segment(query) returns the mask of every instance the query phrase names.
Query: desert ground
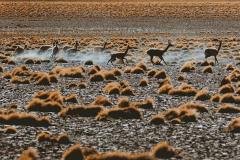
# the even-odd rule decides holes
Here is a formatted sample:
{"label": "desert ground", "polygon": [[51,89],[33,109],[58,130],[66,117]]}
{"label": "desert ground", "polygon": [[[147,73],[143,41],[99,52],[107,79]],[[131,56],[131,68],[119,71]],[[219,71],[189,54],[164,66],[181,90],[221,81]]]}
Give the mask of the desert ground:
{"label": "desert ground", "polygon": [[[148,1],[138,0],[125,1],[121,0],[85,0],[59,1],[45,0],[41,1],[1,0],[0,5],[0,133],[0,160],[7,160],[15,159],[24,160],[51,160],[55,159],[72,160],[145,160],[168,159],[240,159],[240,105],[240,40],[239,36],[240,20],[240,0],[216,0],[212,1],[204,0],[200,2],[196,0],[152,0]],[[169,46],[163,56],[166,64],[157,57],[150,61],[149,50],[153,48],[163,50]],[[209,48],[217,52],[218,64],[213,57],[205,58],[205,51]],[[118,53],[122,55],[129,46],[125,59],[114,59],[108,63],[110,59]]]}

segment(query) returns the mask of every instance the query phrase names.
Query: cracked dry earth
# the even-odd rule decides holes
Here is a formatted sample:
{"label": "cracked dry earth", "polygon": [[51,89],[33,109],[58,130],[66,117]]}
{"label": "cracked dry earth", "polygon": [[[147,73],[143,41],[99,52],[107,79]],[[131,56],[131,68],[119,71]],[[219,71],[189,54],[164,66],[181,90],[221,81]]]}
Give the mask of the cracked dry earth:
{"label": "cracked dry earth", "polygon": [[[238,117],[240,113],[216,113],[216,108],[221,104],[210,100],[196,102],[203,104],[207,107],[208,112],[199,114],[197,118],[197,122],[174,124],[168,122],[164,124],[154,125],[149,123],[152,117],[160,112],[187,102],[194,101],[194,96],[176,96],[165,94],[158,94],[159,83],[164,79],[159,79],[148,77],[147,73],[152,69],[164,69],[166,73],[171,79],[173,86],[177,86],[182,83],[177,79],[181,75],[185,77],[184,81],[198,89],[208,88],[210,95],[217,93],[222,79],[232,72],[226,69],[226,65],[230,63],[233,67],[237,68],[233,60],[228,59],[223,57],[219,59],[219,64],[212,66],[213,73],[203,73],[203,66],[200,65],[202,61],[196,61],[195,70],[188,72],[179,72],[184,62],[169,63],[171,65],[153,65],[145,59],[145,64],[148,70],[141,74],[123,73],[127,66],[135,66],[138,60],[134,60],[126,64],[105,65],[107,63],[97,64],[103,69],[118,68],[122,70],[122,75],[117,77],[117,81],[127,80],[133,89],[135,96],[128,96],[131,101],[140,101],[150,97],[154,100],[153,109],[140,109],[141,114],[143,115],[143,119],[114,119],[110,118],[105,121],[97,120],[93,117],[68,116],[62,119],[57,113],[43,112],[30,112],[40,116],[48,116],[51,122],[51,126],[47,127],[36,127],[16,125],[16,134],[11,134],[0,132],[0,159],[4,160],[17,159],[23,151],[29,147],[35,147],[39,152],[40,159],[48,160],[60,159],[64,150],[75,143],[79,143],[83,146],[87,146],[95,148],[98,152],[115,151],[117,150],[127,152],[144,152],[148,151],[155,145],[162,141],[166,141],[174,147],[180,150],[183,159],[239,159],[240,155],[239,134],[226,132],[225,129],[233,118]],[[104,86],[111,81],[92,82],[88,81],[90,77],[87,73],[83,73],[85,78],[80,78],[58,77],[58,83],[52,83],[51,85],[19,84],[14,84],[8,79],[4,78],[4,73],[0,73],[0,95],[1,93],[0,102],[1,110],[8,110],[10,104],[18,104],[15,110],[23,112],[29,112],[26,107],[28,103],[32,98],[34,94],[41,90],[48,91],[58,90],[63,95],[67,95],[73,93],[77,95],[78,104],[87,104],[93,102],[98,95],[104,95],[113,103],[105,108],[110,108],[114,106],[118,103],[118,98],[124,96],[118,95],[110,95],[103,91]],[[84,66],[84,62],[74,61],[70,61],[67,63],[55,63],[43,62],[40,64],[26,64],[22,61],[17,61],[15,65],[10,65],[0,62],[4,72],[10,71],[17,66],[25,65],[32,71],[40,71],[49,72],[54,66],[83,66],[87,72],[92,66]],[[70,137],[72,143],[64,144],[45,142],[38,142],[37,135],[40,131],[49,131],[54,134],[65,133]],[[70,83],[85,82],[87,87],[83,89],[75,87],[69,88]],[[144,77],[148,79],[148,86],[144,87],[139,87],[139,81]],[[72,103],[64,103],[64,107],[69,107]],[[8,125],[0,124],[1,130]],[[147,57],[139,53],[135,53],[141,57]],[[233,82],[233,86],[237,87],[237,82]],[[233,105],[238,107],[238,103]],[[134,59],[135,55],[130,57]],[[138,52],[133,50],[130,52]]]}

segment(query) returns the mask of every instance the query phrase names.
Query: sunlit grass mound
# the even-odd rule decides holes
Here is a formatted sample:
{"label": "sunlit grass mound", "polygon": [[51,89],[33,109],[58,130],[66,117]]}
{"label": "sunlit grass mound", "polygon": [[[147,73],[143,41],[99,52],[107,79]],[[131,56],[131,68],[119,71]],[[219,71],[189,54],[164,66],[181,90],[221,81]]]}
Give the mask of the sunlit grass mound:
{"label": "sunlit grass mound", "polygon": [[160,159],[168,159],[174,157],[180,158],[180,157],[177,151],[175,151],[177,150],[168,144],[170,143],[164,142],[160,142],[160,143],[154,146],[151,150],[151,152],[152,156]]}
{"label": "sunlit grass mound", "polygon": [[81,146],[78,144],[76,144],[70,147],[65,151],[64,152],[62,156],[61,160],[84,160],[85,158],[82,151]]}
{"label": "sunlit grass mound", "polygon": [[93,102],[90,104],[94,105],[107,106],[111,106],[112,104],[108,99],[107,97],[103,96],[97,96]]}
{"label": "sunlit grass mound", "polygon": [[185,65],[184,63],[180,70],[180,72],[190,72],[196,69],[194,63],[195,62],[188,61],[190,62],[186,62]]}
{"label": "sunlit grass mound", "polygon": [[232,120],[229,124],[227,128],[225,128],[225,131],[230,132],[236,133],[240,133],[240,117],[236,118],[232,119]]}
{"label": "sunlit grass mound", "polygon": [[96,118],[99,120],[104,120],[108,118],[119,119],[142,119],[142,115],[140,111],[135,107],[127,107],[123,108],[116,107],[109,109],[106,109],[102,111],[98,114]]}
{"label": "sunlit grass mound", "polygon": [[78,78],[84,78],[85,69],[81,66],[71,67],[58,67],[60,66],[56,67],[52,70],[52,73],[54,73],[62,77]]}
{"label": "sunlit grass mound", "polygon": [[20,156],[18,160],[38,160],[39,158],[39,154],[37,149],[30,147],[28,149],[23,151]]}
{"label": "sunlit grass mound", "polygon": [[5,114],[0,114],[0,121],[2,124],[11,125],[22,125],[24,126],[47,127],[51,125],[50,120],[46,117],[38,117],[32,114],[21,112],[11,112],[13,113]]}
{"label": "sunlit grass mound", "polygon": [[220,113],[240,113],[240,108],[238,107],[232,106],[234,105],[226,104],[222,104],[224,105],[220,105],[217,109],[217,112]]}
{"label": "sunlit grass mound", "polygon": [[59,93],[61,92],[55,91],[51,91],[47,92],[41,91],[37,93],[36,93],[33,98],[28,104],[27,107],[27,109],[31,111],[48,112],[60,112],[63,107],[63,96]]}
{"label": "sunlit grass mound", "polygon": [[181,85],[175,88],[170,89],[168,92],[169,95],[178,96],[195,96],[197,94],[198,90],[196,89],[191,85],[184,83],[181,84]]}
{"label": "sunlit grass mound", "polygon": [[208,91],[207,89],[203,89],[199,91],[198,90],[197,94],[196,94],[194,99],[196,100],[203,101],[208,100],[212,97],[211,96]]}
{"label": "sunlit grass mound", "polygon": [[41,132],[37,135],[37,138],[38,142],[48,142],[57,143],[66,144],[71,143],[71,141],[68,135],[64,133],[56,135],[54,135],[49,132],[43,132],[45,131]]}
{"label": "sunlit grass mound", "polygon": [[61,110],[61,112],[59,114],[60,117],[72,116],[87,117],[96,117],[99,113],[103,111],[105,109],[101,106],[89,105],[90,106],[86,105],[82,105],[84,106],[70,106]]}

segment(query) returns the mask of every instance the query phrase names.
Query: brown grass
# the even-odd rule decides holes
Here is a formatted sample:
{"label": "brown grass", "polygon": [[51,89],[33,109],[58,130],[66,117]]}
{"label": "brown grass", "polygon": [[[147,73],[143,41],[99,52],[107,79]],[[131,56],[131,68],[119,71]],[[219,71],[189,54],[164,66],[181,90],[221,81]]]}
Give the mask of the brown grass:
{"label": "brown grass", "polygon": [[151,154],[155,157],[161,159],[169,159],[173,157],[178,156],[178,154],[175,149],[166,142],[162,142],[158,144],[151,149]]}
{"label": "brown grass", "polygon": [[178,81],[184,81],[185,79],[185,77],[181,75],[178,77]]}
{"label": "brown grass", "polygon": [[238,96],[234,96],[234,95],[230,93],[226,93],[228,94],[224,94],[220,99],[220,102],[223,103],[233,103],[240,104],[240,97]]}
{"label": "brown grass", "polygon": [[64,160],[84,160],[84,156],[80,145],[78,144],[76,144],[70,147],[65,151],[64,152],[61,159]]}
{"label": "brown grass", "polygon": [[84,78],[83,72],[84,74],[85,70],[83,67],[80,66],[76,66],[78,67],[56,67],[51,71],[54,73],[62,77],[66,77],[77,78]]}
{"label": "brown grass", "polygon": [[226,85],[227,84],[231,84],[231,81],[229,77],[227,76],[225,76],[222,80],[220,86]]}
{"label": "brown grass", "polygon": [[159,72],[158,70],[154,76],[154,78],[160,79],[164,79],[168,77],[167,76],[165,70],[160,70]]}
{"label": "brown grass", "polygon": [[47,127],[51,124],[48,118],[44,117],[37,117],[34,115],[26,113],[20,112],[12,112],[14,113],[6,114],[0,114],[0,121],[2,124],[11,125],[15,125],[32,126],[38,126]]}
{"label": "brown grass", "polygon": [[122,89],[121,91],[121,95],[128,96],[134,96],[135,95],[132,88],[128,86],[128,87]]}
{"label": "brown grass", "polygon": [[227,64],[226,69],[228,71],[233,71],[235,69],[232,64]]}
{"label": "brown grass", "polygon": [[112,82],[108,83],[104,88],[103,91],[108,93],[109,94],[120,94],[121,90],[121,85],[117,82]]}
{"label": "brown grass", "polygon": [[207,66],[203,68],[203,73],[213,73],[213,70],[211,66]]}
{"label": "brown grass", "polygon": [[214,66],[214,62],[213,61],[207,62],[209,61],[205,61],[201,63],[201,66]]}
{"label": "brown grass", "polygon": [[195,96],[197,93],[199,91],[192,86],[188,84],[182,83],[184,84],[182,84],[176,88],[171,88],[173,89],[169,90],[168,94],[170,95],[181,96]]}
{"label": "brown grass", "polygon": [[228,93],[234,93],[234,87],[230,84],[227,84],[223,85],[223,86],[219,88],[219,93],[223,94]]}
{"label": "brown grass", "polygon": [[9,134],[14,134],[18,131],[17,130],[16,128],[12,126],[7,126],[9,127],[4,128],[4,133]]}
{"label": "brown grass", "polygon": [[139,63],[135,65],[145,71],[147,71],[147,66],[143,63]]}
{"label": "brown grass", "polygon": [[28,149],[23,151],[18,160],[38,160],[39,157],[39,153],[38,153],[37,149],[30,147]]}
{"label": "brown grass", "polygon": [[148,98],[140,102],[134,102],[133,105],[138,108],[147,109],[153,109],[154,104],[154,100],[152,98]]}
{"label": "brown grass", "polygon": [[137,66],[135,66],[135,67],[131,69],[131,73],[134,74],[144,74],[145,71],[141,68]]}
{"label": "brown grass", "polygon": [[239,113],[240,112],[240,108],[234,106],[229,104],[222,104],[224,105],[220,105],[217,109],[217,112],[220,113]]}
{"label": "brown grass", "polygon": [[91,106],[72,106],[62,109],[60,113],[59,112],[59,116],[63,117],[70,116],[88,117],[96,117],[100,112],[104,110],[105,109],[101,106],[93,106],[89,105]]}
{"label": "brown grass", "polygon": [[149,71],[147,75],[149,76],[147,77],[154,77],[154,76],[157,72],[157,70],[153,69]]}
{"label": "brown grass", "polygon": [[111,106],[112,104],[108,99],[107,97],[103,96],[97,96],[93,102],[90,104],[94,105],[107,106]]}
{"label": "brown grass", "polygon": [[76,94],[71,94],[67,96],[64,96],[63,100],[64,98],[64,102],[77,103],[78,103],[77,96]]}
{"label": "brown grass", "polygon": [[4,67],[0,66],[0,72],[4,72],[3,68]]}
{"label": "brown grass", "polygon": [[117,106],[121,108],[130,107],[131,104],[128,97],[123,97],[118,99],[118,102]]}
{"label": "brown grass", "polygon": [[233,119],[225,130],[225,131],[230,132],[236,133],[240,133],[240,117],[236,118]]}
{"label": "brown grass", "polygon": [[171,84],[166,84],[162,86],[158,89],[158,94],[168,94],[171,89],[172,91],[173,87]]}
{"label": "brown grass", "polygon": [[93,82],[97,82],[104,81],[104,75],[97,73],[95,74],[90,77],[90,81]]}
{"label": "brown grass", "polygon": [[199,91],[198,90],[197,94],[196,94],[194,99],[196,100],[203,101],[208,100],[212,97],[211,96],[208,91],[207,89],[203,89]]}
{"label": "brown grass", "polygon": [[144,78],[140,80],[139,85],[140,87],[144,87],[148,86],[148,80],[145,78]]}
{"label": "brown grass", "polygon": [[187,62],[181,67],[180,72],[190,72],[194,70],[195,70],[195,66],[194,66],[193,62]]}
{"label": "brown grass", "polygon": [[40,132],[37,136],[37,140],[40,142],[44,142],[48,141],[46,142],[57,143],[66,144],[71,143],[71,141],[67,134],[64,134],[54,135],[49,132],[42,131],[44,132]]}
{"label": "brown grass", "polygon": [[104,120],[108,118],[121,119],[142,119],[142,117],[141,113],[138,109],[134,107],[130,107],[122,108],[114,107],[116,108],[106,109],[99,113],[97,117],[96,116],[97,120]]}
{"label": "brown grass", "polygon": [[12,76],[11,83],[16,84],[30,84],[30,81],[28,79],[24,79],[17,76],[14,76],[13,78]]}
{"label": "brown grass", "polygon": [[219,102],[221,97],[220,94],[215,94],[211,97],[211,101],[214,102]]}

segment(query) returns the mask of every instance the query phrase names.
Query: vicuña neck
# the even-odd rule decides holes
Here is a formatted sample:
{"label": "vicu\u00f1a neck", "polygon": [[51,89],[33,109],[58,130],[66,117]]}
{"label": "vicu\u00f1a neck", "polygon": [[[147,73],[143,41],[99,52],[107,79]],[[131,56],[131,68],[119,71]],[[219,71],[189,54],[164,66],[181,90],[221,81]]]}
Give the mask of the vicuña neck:
{"label": "vicu\u00f1a neck", "polygon": [[220,51],[222,44],[222,42],[220,42],[218,49],[218,53]]}
{"label": "vicu\u00f1a neck", "polygon": [[170,45],[169,43],[168,45],[164,50],[165,52],[169,49]]}
{"label": "vicu\u00f1a neck", "polygon": [[127,48],[124,54],[126,55],[128,52],[129,48]]}

